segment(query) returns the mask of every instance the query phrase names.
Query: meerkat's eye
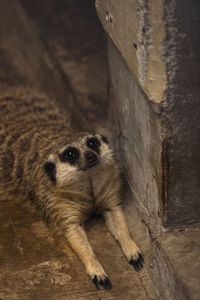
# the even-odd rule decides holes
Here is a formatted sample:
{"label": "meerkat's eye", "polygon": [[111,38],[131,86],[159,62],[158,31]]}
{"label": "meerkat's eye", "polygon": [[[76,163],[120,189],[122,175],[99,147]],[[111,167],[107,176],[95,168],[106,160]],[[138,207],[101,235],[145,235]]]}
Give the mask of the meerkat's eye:
{"label": "meerkat's eye", "polygon": [[100,142],[97,138],[93,137],[92,138],[88,138],[86,142],[87,147],[88,147],[94,151],[98,153],[99,153]]}
{"label": "meerkat's eye", "polygon": [[80,155],[79,150],[74,147],[68,147],[60,156],[60,160],[63,162],[68,162],[72,164],[74,164],[76,162]]}

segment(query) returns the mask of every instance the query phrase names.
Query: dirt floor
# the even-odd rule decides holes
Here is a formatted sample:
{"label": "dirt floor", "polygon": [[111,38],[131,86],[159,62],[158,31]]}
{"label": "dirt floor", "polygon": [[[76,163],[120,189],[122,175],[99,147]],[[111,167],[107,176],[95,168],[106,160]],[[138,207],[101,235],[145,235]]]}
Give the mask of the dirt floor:
{"label": "dirt floor", "polygon": [[151,299],[156,299],[154,291],[146,270],[136,273],[123,256],[118,244],[112,238],[105,227],[102,219],[95,219],[88,222],[86,229],[89,239],[98,258],[104,267],[112,282],[113,286],[112,290],[104,290],[102,287],[98,292],[94,285],[89,279],[85,273],[84,267],[62,237],[53,238],[48,228],[38,214],[29,208],[24,207],[20,202],[13,200],[9,202],[0,201],[1,232],[0,237],[0,267],[1,271],[0,280],[0,299],[4,300],[27,299],[61,299],[138,299],[142,300]]}

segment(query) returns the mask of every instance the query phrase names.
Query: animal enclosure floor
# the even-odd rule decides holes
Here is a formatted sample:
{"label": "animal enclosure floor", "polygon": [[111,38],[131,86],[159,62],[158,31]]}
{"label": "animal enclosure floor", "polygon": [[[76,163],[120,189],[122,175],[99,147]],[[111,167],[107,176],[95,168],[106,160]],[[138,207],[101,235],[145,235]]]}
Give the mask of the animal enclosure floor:
{"label": "animal enclosure floor", "polygon": [[48,228],[41,217],[32,209],[13,199],[13,200],[0,202],[0,217],[1,221],[0,236],[0,299],[3,300],[57,299],[61,300],[72,299],[130,299],[139,300],[154,299],[154,292],[152,286],[148,283],[149,279],[145,270],[136,273],[123,256],[118,244],[113,239],[106,229],[102,220],[98,219],[91,220],[86,227],[89,239],[98,258],[104,267],[112,282],[113,286],[112,290],[104,290],[101,286],[99,292],[85,273],[84,267],[62,237],[53,238]]}

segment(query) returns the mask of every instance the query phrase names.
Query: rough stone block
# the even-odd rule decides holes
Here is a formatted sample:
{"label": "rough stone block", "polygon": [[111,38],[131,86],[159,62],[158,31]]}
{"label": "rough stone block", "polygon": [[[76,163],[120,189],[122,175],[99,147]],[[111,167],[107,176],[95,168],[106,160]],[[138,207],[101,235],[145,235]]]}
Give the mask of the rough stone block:
{"label": "rough stone block", "polygon": [[[200,26],[200,1],[160,1],[118,1],[108,0],[110,1],[96,1],[97,10],[102,23],[111,38],[109,42],[109,61],[111,100],[110,111],[110,119],[113,119],[113,131],[117,147],[119,151],[123,166],[134,195],[137,199],[143,215],[149,216],[149,223],[161,224],[168,228],[182,227],[200,223],[200,207],[199,203],[200,187],[199,183],[200,173],[200,124],[199,120],[200,110],[199,100],[200,88],[199,82],[200,66],[200,58],[199,54],[200,40],[199,30]],[[131,44],[137,40],[134,51]]]}
{"label": "rough stone block", "polygon": [[166,32],[164,16],[164,1],[156,0],[143,0],[139,1],[135,0],[100,0],[102,1],[96,0],[96,6],[99,17],[105,29],[121,53],[127,64],[134,74],[150,100],[159,103],[164,99],[167,86],[166,67],[166,63],[162,57],[164,53],[164,47],[161,45],[166,37]]}
{"label": "rough stone block", "polygon": [[163,209],[161,200],[162,186],[162,141],[160,131],[161,128],[158,115],[148,101],[145,95],[137,83],[134,77],[111,40],[109,38],[108,43],[108,52],[110,76],[110,88],[111,88],[109,112],[109,121],[118,158],[123,167],[125,175],[139,206],[139,208],[147,222],[157,231],[161,224],[161,218]]}

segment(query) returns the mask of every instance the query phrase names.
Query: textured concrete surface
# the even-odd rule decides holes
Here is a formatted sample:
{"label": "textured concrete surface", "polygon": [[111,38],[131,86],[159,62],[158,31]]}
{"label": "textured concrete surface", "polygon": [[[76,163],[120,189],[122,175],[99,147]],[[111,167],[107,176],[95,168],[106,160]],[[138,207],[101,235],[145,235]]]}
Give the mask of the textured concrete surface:
{"label": "textured concrete surface", "polygon": [[146,266],[148,274],[150,274],[154,284],[155,289],[159,299],[164,300],[195,300],[199,299],[200,291],[200,260],[198,259],[200,255],[200,227],[196,227],[171,231],[172,232],[163,232],[155,238],[152,234],[152,232],[149,226],[137,211],[135,207],[136,200],[131,197],[132,193],[129,189],[129,191],[125,198],[125,205],[124,209],[131,229],[132,234],[140,243],[145,251],[147,264]]}
{"label": "textured concrete surface", "polygon": [[86,123],[87,122],[80,110],[74,103],[74,96],[67,78],[63,76],[63,72],[58,66],[56,59],[49,50],[46,44],[39,34],[36,26],[30,21],[19,2],[9,0],[7,1],[0,1],[1,8],[0,13],[0,62],[1,66],[0,75],[0,90],[7,90],[8,87],[12,89],[14,87],[19,85],[28,88],[32,88],[47,95],[48,97],[58,99],[61,106],[68,110],[70,110],[72,119],[76,119],[78,121],[73,125],[79,126],[82,122]]}
{"label": "textured concrete surface", "polygon": [[164,53],[164,48],[162,44],[166,37],[166,32],[164,14],[164,1],[156,0],[143,0],[139,1],[135,0],[129,0],[125,1],[121,0],[96,0],[96,6],[98,14],[103,25],[108,34],[112,39],[114,43],[121,53],[127,64],[134,74],[150,100],[159,103],[165,98],[165,91],[167,87],[166,64],[162,57]]}
{"label": "textured concrete surface", "polygon": [[[162,171],[165,166],[163,159],[165,149],[161,138],[160,113],[156,106],[149,103],[134,77],[111,40],[110,39],[108,44],[110,80],[110,94],[111,100],[109,105],[110,127],[112,131],[113,140],[118,158],[122,166],[126,177],[132,191],[132,200],[128,205],[130,211],[126,211],[129,217],[130,223],[134,222],[131,217],[132,213],[131,209],[137,204],[150,235],[153,254],[152,257],[152,267],[150,271],[159,295],[160,299],[198,299],[199,295],[200,263],[198,259],[200,253],[199,244],[199,230],[188,229],[187,237],[181,232],[163,233],[162,222],[165,222],[163,211],[165,211],[165,203],[162,202],[164,189],[162,182],[164,174]],[[179,211],[180,216],[177,217],[177,222],[183,217],[184,213],[183,206]],[[180,171],[178,168],[174,172],[173,177]],[[196,193],[199,189],[195,189],[192,193]],[[184,180],[180,183],[184,186]],[[173,195],[178,198],[178,194]],[[194,201],[198,201],[198,196]]]}
{"label": "textured concrete surface", "polygon": [[137,200],[138,209],[142,212],[143,217],[149,225],[154,235],[161,230],[162,213],[163,209],[162,196],[162,141],[160,135],[160,122],[158,113],[151,106],[140,88],[134,78],[112,41],[109,38],[108,47],[108,53],[111,91],[110,92],[109,119],[110,129],[112,133],[115,150],[121,164],[134,196]]}
{"label": "textured concrete surface", "polygon": [[165,144],[166,152],[165,161],[168,166],[167,183],[166,191],[167,197],[167,208],[166,225],[170,227],[177,227],[199,223],[200,225],[200,207],[199,203],[200,195],[200,186],[199,182],[200,174],[200,124],[199,120],[200,110],[199,100],[200,90],[200,58],[199,54],[200,42],[199,27],[200,29],[200,1],[194,0],[189,3],[188,1],[177,1],[175,6],[172,0],[166,7],[165,19],[168,19],[166,46],[167,51],[165,57],[167,64],[167,74],[169,86],[166,92],[166,100],[164,104],[163,114],[166,119],[164,127],[167,133],[166,146]]}
{"label": "textured concrete surface", "polygon": [[[164,257],[165,264],[169,264],[166,272],[164,273],[160,263],[160,273],[157,274],[163,274],[167,275],[167,273],[171,272],[169,279],[172,279],[168,282],[174,283],[174,290],[173,292],[177,299],[185,299],[198,300],[200,293],[200,262],[199,258],[200,252],[200,228],[199,227],[193,228],[186,229],[182,231],[177,231],[165,233],[161,235],[158,239],[158,244],[161,252],[163,253]],[[159,278],[155,279],[160,281],[159,289],[161,294],[165,295],[165,299],[170,299],[166,293],[170,291],[170,287],[167,290],[166,285],[164,285]]]}
{"label": "textured concrete surface", "polygon": [[[86,121],[88,121],[89,129],[99,126],[106,116],[107,92],[107,58],[106,37],[99,20],[96,15],[94,1],[66,0],[68,1],[46,1],[34,2],[30,0],[20,0],[26,13],[37,29],[38,33],[52,57],[56,61],[57,67],[60,71],[64,79],[69,83],[74,99],[76,109],[79,109],[84,117],[82,121],[84,127],[86,127]],[[80,120],[75,119],[75,124]]]}
{"label": "textured concrete surface", "polygon": [[[158,123],[160,138],[156,134],[153,143],[162,154],[162,163],[153,164],[149,156],[149,163],[155,168],[159,178],[162,182],[162,194],[151,200],[156,203],[157,214],[161,216],[163,225],[169,228],[177,228],[200,223],[200,208],[199,203],[200,187],[199,183],[200,173],[200,143],[199,139],[200,131],[199,115],[200,111],[199,101],[200,87],[199,83],[200,77],[200,60],[199,56],[200,38],[199,32],[200,24],[200,3],[196,0],[191,2],[185,1],[134,1],[111,0],[107,1],[95,1],[99,17],[105,29],[122,56],[110,64],[115,71],[110,66],[110,74],[114,96],[112,100],[114,107],[119,105],[120,117],[119,121],[123,130],[127,130],[126,141],[135,139],[135,143],[143,145],[144,141],[149,139],[148,134],[144,136],[134,136],[131,132],[138,121],[138,132],[143,130],[143,126]],[[125,79],[126,73],[118,61],[124,59],[132,74]],[[136,88],[131,90],[132,82],[141,87],[146,97],[137,94]],[[147,105],[153,110],[158,112],[157,116],[153,115],[144,116]],[[138,201],[144,203],[145,193],[138,195]],[[140,107],[144,120],[142,125],[141,115],[136,109],[136,103]],[[112,61],[112,52],[108,60]],[[139,166],[135,173],[143,167]],[[141,98],[147,99],[146,104]],[[158,207],[163,203],[162,210]],[[125,123],[126,117],[130,122]],[[135,146],[132,152],[137,151]],[[116,127],[116,131],[122,130]],[[161,161],[158,154],[157,159]],[[146,172],[143,170],[144,178]],[[148,152],[148,148],[143,151]],[[137,189],[136,183],[135,194]]]}

